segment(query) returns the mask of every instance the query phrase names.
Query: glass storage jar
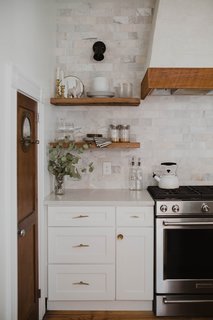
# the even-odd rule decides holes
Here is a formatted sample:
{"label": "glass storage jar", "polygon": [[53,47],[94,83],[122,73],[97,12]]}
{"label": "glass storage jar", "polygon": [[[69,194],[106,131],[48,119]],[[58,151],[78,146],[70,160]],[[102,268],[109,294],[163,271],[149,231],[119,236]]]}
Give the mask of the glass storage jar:
{"label": "glass storage jar", "polygon": [[129,142],[130,140],[130,125],[120,125],[119,131],[121,132],[119,132],[120,138],[120,142]]}
{"label": "glass storage jar", "polygon": [[119,126],[117,125],[112,124],[109,126],[110,130],[110,138],[112,142],[119,142]]}

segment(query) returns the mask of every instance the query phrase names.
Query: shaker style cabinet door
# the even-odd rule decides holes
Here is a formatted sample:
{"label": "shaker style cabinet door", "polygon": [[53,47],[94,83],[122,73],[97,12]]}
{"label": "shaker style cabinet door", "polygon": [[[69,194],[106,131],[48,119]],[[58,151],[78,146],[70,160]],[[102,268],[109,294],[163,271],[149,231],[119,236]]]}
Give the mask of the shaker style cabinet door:
{"label": "shaker style cabinet door", "polygon": [[116,212],[116,220],[117,224],[116,237],[116,300],[153,300],[153,207],[141,207],[117,207]]}
{"label": "shaker style cabinet door", "polygon": [[153,300],[153,228],[121,227],[117,227],[117,236],[116,267],[117,265],[116,274],[116,300]]}

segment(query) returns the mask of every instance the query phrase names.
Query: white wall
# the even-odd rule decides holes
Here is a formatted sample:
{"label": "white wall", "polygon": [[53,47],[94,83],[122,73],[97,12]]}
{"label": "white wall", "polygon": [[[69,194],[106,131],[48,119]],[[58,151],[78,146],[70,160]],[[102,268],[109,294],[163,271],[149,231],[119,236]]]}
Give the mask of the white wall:
{"label": "white wall", "polygon": [[[1,271],[0,276],[1,283],[0,288],[0,319],[9,320],[15,320],[17,317],[17,290],[16,253],[17,242],[16,205],[16,91],[20,89],[26,94],[30,95],[37,100],[40,108],[42,117],[41,122],[43,125],[46,109],[48,114],[52,65],[52,24],[51,13],[54,8],[49,1],[35,0],[10,0],[6,1],[1,1],[0,20],[0,63],[1,77],[0,84],[1,88],[0,95],[2,108],[0,120],[1,136],[1,149],[4,153],[1,157],[1,168],[2,172],[1,177],[1,226],[2,230],[1,235],[0,266]],[[43,201],[44,191],[44,180],[47,176],[47,170],[44,169],[44,148],[43,138],[48,135],[48,127],[46,131],[40,124],[40,129],[41,145],[39,150],[40,160],[43,164],[40,168],[40,191],[39,196]],[[39,88],[40,94],[34,95],[33,90]],[[41,223],[41,212],[39,212],[39,222]],[[48,194],[48,183],[45,189]]]}
{"label": "white wall", "polygon": [[[8,216],[9,212],[8,207],[8,199],[7,195],[8,189],[8,185],[10,178],[10,171],[7,165],[9,161],[8,155],[9,146],[5,144],[7,135],[4,133],[7,132],[8,133],[5,120],[10,114],[6,108],[2,108],[1,112],[0,123],[0,146],[1,150],[0,165],[1,169],[0,190],[1,190],[0,195],[1,210],[0,211],[1,227],[2,229],[0,235],[0,271],[1,269],[0,276],[0,319],[10,319],[10,302],[8,298],[10,297],[11,284],[10,279],[10,266],[8,263],[10,260],[10,250],[8,250],[10,244],[10,240],[9,236],[8,231],[10,232]],[[5,93],[8,89],[8,83],[7,72],[4,64],[0,63],[0,71],[1,75],[0,80],[1,93],[0,94],[1,106],[7,106],[8,104],[7,97]],[[9,135],[7,142],[10,138]]]}
{"label": "white wall", "polygon": [[213,0],[177,0],[173,1],[169,0],[158,0],[158,9],[156,17],[152,48],[149,66],[154,67],[212,67],[213,45],[213,25],[212,21],[213,5]]}

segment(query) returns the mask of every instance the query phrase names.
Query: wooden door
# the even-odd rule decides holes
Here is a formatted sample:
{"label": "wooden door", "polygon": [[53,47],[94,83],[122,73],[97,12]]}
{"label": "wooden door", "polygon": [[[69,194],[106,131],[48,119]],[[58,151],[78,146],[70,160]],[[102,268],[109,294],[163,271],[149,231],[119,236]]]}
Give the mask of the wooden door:
{"label": "wooden door", "polygon": [[39,296],[38,285],[38,235],[37,212],[37,146],[36,142],[37,136],[37,103],[33,100],[19,93],[18,92],[17,101],[17,171],[18,219],[18,320],[38,320],[38,300]]}

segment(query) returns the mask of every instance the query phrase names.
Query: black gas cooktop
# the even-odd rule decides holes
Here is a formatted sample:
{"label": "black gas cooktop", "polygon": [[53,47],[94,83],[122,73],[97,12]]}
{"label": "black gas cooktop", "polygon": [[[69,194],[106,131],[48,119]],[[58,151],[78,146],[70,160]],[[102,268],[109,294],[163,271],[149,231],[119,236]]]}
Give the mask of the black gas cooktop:
{"label": "black gas cooktop", "polygon": [[180,186],[179,188],[175,189],[162,189],[156,186],[149,186],[147,189],[155,201],[156,200],[183,200],[187,201],[206,200],[213,200],[213,186],[205,186],[201,185],[203,186]]}

